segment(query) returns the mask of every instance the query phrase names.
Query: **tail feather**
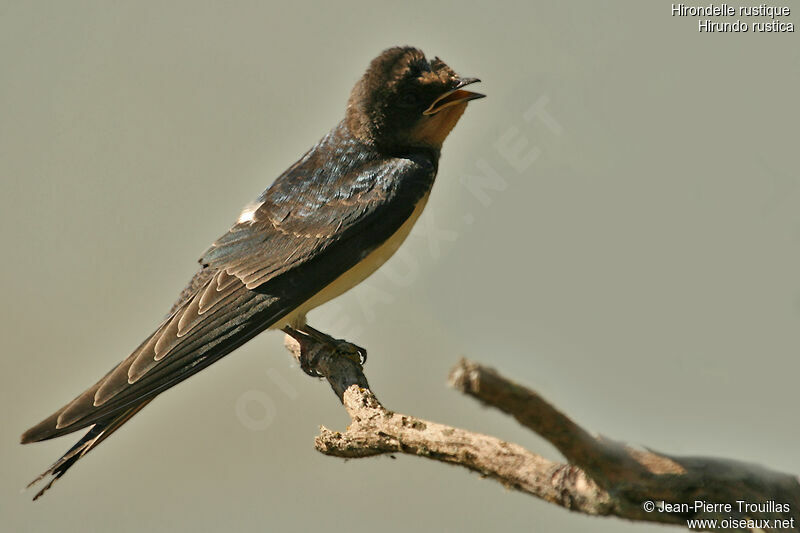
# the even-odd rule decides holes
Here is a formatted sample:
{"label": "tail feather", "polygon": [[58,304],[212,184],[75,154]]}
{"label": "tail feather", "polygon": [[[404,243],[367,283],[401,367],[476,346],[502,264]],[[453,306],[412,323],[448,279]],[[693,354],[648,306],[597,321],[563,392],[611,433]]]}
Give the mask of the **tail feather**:
{"label": "tail feather", "polygon": [[151,401],[148,400],[121,413],[114,417],[97,423],[73,446],[44,472],[26,486],[26,490],[47,479],[46,483],[33,497],[34,501],[38,499],[80,459],[106,439]]}

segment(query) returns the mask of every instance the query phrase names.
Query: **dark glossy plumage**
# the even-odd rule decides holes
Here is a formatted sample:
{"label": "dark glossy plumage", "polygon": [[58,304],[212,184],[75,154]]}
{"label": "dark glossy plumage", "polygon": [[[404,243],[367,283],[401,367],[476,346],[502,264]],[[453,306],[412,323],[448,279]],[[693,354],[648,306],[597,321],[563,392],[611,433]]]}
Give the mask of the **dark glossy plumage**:
{"label": "dark glossy plumage", "polygon": [[[396,101],[395,87],[407,92],[410,76],[417,78],[432,70],[419,50],[391,49],[375,60],[353,92],[345,119],[274,182],[231,229],[211,246],[200,259],[201,267],[159,327],[139,347],[88,390],[22,435],[23,444],[48,439],[93,425],[89,432],[43,475],[54,476],[37,497],[80,458],[151,401],[153,397],[213,363],[264,330],[276,324],[392,237],[411,215],[420,200],[430,192],[437,168],[440,147],[426,140],[415,143],[414,130],[418,123],[397,117],[420,110],[391,111],[391,102]],[[449,67],[419,87],[420,106],[428,106],[448,88]],[[380,128],[367,127],[377,114],[382,116]],[[440,119],[448,131],[456,121],[447,117]]]}
{"label": "dark glossy plumage", "polygon": [[405,157],[386,157],[351,136],[341,124],[259,196],[260,207],[255,211],[253,220],[236,224],[199,259],[203,266],[189,286],[195,288],[176,303],[170,316],[128,357],[90,389],[23,435],[23,442],[38,441],[71,432],[112,416],[199,371],[264,329],[330,283],[398,229],[433,183],[436,165],[435,154],[409,154]]}

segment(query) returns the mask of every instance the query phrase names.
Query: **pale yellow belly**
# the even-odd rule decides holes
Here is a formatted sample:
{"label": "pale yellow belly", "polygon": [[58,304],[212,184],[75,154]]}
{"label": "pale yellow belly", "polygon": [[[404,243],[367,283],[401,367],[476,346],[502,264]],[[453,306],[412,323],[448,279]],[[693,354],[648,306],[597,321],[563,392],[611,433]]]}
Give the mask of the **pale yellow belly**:
{"label": "pale yellow belly", "polygon": [[297,328],[305,324],[306,314],[313,309],[344,293],[370,276],[391,257],[405,240],[422,212],[428,199],[427,193],[417,204],[411,215],[395,233],[383,244],[374,250],[356,265],[341,275],[328,285],[294,310],[270,326],[271,329],[280,329],[287,325]]}

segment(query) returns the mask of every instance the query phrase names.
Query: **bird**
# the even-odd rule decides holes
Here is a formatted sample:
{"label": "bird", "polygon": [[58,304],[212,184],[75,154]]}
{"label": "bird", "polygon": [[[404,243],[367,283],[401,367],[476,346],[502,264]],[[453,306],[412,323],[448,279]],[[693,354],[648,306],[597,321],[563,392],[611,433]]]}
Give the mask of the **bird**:
{"label": "bird", "polygon": [[[318,341],[341,355],[365,363],[367,350],[313,328],[306,320],[306,313],[345,292],[375,272],[402,244],[427,203],[437,173],[442,144],[471,101],[486,96],[463,88],[481,80],[460,76],[437,56],[429,61],[420,49],[409,46],[387,48],[372,61],[351,91],[343,119],[242,211],[231,228],[212,244],[199,259],[200,266],[161,323],[134,351],[85,391],[20,436],[23,444],[41,441],[89,428],[82,438],[28,486],[45,483],[32,499],[37,500],[80,459],[111,435],[161,393],[212,364],[265,330],[281,330],[301,342]],[[301,356],[301,368],[314,376],[313,364]]]}

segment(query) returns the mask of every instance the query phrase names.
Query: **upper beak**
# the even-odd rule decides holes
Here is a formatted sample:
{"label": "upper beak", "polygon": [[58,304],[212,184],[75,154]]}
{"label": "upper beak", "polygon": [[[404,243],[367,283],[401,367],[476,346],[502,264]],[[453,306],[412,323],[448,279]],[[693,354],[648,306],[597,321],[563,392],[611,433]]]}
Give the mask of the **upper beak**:
{"label": "upper beak", "polygon": [[480,82],[479,78],[460,78],[455,81],[452,89],[446,92],[435,100],[423,113],[425,115],[431,115],[436,113],[449,106],[468,101],[485,97],[484,94],[463,90],[461,88],[474,83]]}

